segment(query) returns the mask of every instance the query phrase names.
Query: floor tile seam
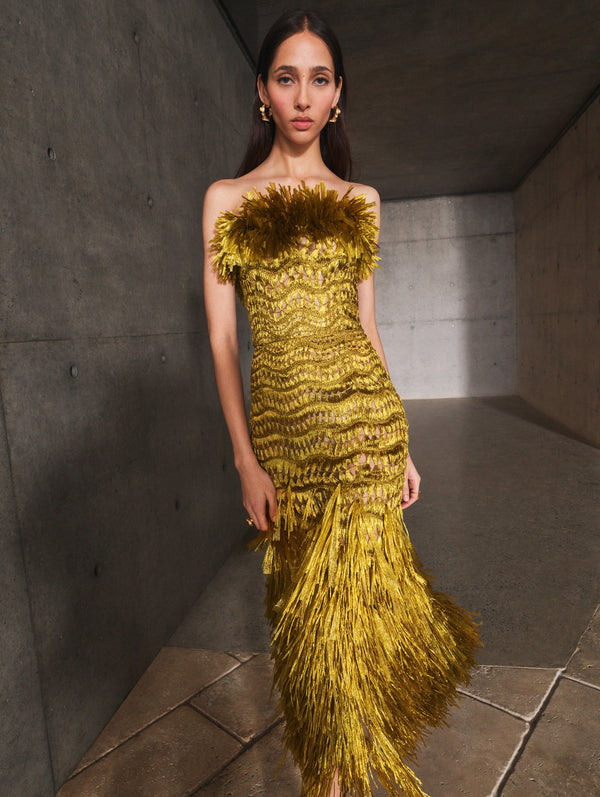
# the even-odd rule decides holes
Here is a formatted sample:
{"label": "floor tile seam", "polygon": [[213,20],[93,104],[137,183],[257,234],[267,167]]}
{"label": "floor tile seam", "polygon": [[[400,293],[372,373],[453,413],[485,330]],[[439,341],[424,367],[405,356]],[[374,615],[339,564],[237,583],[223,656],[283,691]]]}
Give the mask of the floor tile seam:
{"label": "floor tile seam", "polygon": [[190,696],[183,702],[186,702],[222,680],[232,674],[232,673],[249,662],[241,662],[236,659],[233,660],[236,662],[234,666],[222,673],[209,682],[208,682]]}
{"label": "floor tile seam", "polygon": [[252,736],[250,740],[245,740],[209,715],[190,703],[196,694],[179,703],[139,729],[91,762],[69,776],[65,782],[76,779],[81,774],[110,756],[114,752],[124,745],[140,735],[149,728],[179,708],[185,705],[225,732],[242,746],[235,756],[216,772],[210,775],[209,779],[194,787],[194,791],[201,788],[212,780],[227,766],[240,755],[251,747],[283,721],[283,717],[278,717],[259,733]]}
{"label": "floor tile seam", "polygon": [[220,729],[225,732],[243,746],[246,744],[246,740],[224,724],[199,707],[191,703],[187,704],[198,714]]}
{"label": "floor tile seam", "polygon": [[[241,653],[237,653],[230,651],[226,651],[226,655],[228,655],[240,662],[240,664],[245,664],[249,663],[252,659],[256,658],[259,654],[255,652]],[[242,660],[237,657],[243,655],[247,655],[250,657],[242,661]]]}
{"label": "floor tile seam", "polygon": [[[161,649],[174,649],[189,650],[198,652],[213,653],[221,653],[228,656],[236,661],[240,664],[244,664],[248,662],[264,651],[240,651],[236,652],[229,650],[222,650],[200,647],[196,645],[174,644],[167,644]],[[237,656],[247,655],[249,658],[243,661]]]}
{"label": "floor tile seam", "polygon": [[219,720],[210,714],[207,710],[190,703],[188,705],[199,714],[216,726],[228,734],[245,747],[249,747],[262,738],[267,733],[279,724],[284,719],[281,717],[274,717],[263,730],[255,734],[251,735],[249,739],[244,738]]}
{"label": "floor tile seam", "polygon": [[[132,739],[138,736],[154,724],[163,719],[169,714],[181,707],[188,704],[195,711],[195,707],[190,702],[193,698],[200,694],[206,689],[215,684],[252,660],[256,654],[245,662],[241,662],[233,657],[226,653],[235,663],[232,667],[207,683],[199,689],[179,701],[130,734],[115,744],[81,768],[76,768],[69,776],[67,780],[73,779],[110,755],[122,746]],[[167,648],[174,648],[182,646],[164,646],[161,650]],[[198,650],[197,648],[181,648]],[[210,716],[205,718],[211,720]],[[126,698],[121,705],[126,702]]]}
{"label": "floor tile seam", "polygon": [[600,613],[600,604],[598,604],[595,609],[591,617],[584,630],[578,639],[578,640],[572,653],[569,657],[565,666],[566,670],[574,657],[580,652],[582,639],[590,630],[593,622],[596,617],[596,615]]}
{"label": "floor tile seam", "polygon": [[585,687],[587,687],[600,692],[600,685],[589,682],[575,676],[565,673],[562,676],[565,680],[569,680]]}
{"label": "floor tile seam", "polygon": [[[511,709],[468,691],[468,687],[458,687],[457,691],[461,694],[472,698],[484,704],[489,705],[511,716],[529,723],[533,722],[542,707],[547,701],[548,696],[553,689],[557,680],[564,672],[564,668],[550,667],[541,668],[520,666],[519,669],[552,671],[554,673],[553,678],[548,688],[542,697],[538,705],[534,711],[527,715],[521,714]],[[486,665],[485,666],[492,667],[496,666],[503,669],[504,665]]]}
{"label": "floor tile seam", "polygon": [[564,669],[563,667],[555,666],[539,666],[517,665],[507,664],[509,665],[482,664],[476,665],[476,670],[488,669],[503,670],[516,670],[539,671],[539,672],[550,671],[556,672],[557,670]]}
{"label": "floor tile seam", "polygon": [[[232,659],[235,663],[232,667],[224,672],[202,687],[202,689],[212,685],[222,678],[229,674],[234,670],[251,660],[250,658],[245,662],[240,661],[234,654],[226,651],[208,649],[189,646],[175,645],[167,645],[162,647],[160,652],[167,649],[172,649],[189,650],[201,653],[216,654],[225,655]],[[251,656],[253,658],[258,654],[252,653]]]}
{"label": "floor tile seam", "polygon": [[[190,790],[185,793],[182,797],[193,797],[199,793],[199,791],[211,783],[221,774],[234,762],[238,759],[269,733],[283,721],[282,717],[278,718],[258,734],[254,736],[247,742],[243,743],[243,746],[220,767],[197,784]],[[202,712],[198,710],[198,713],[204,716]]]}
{"label": "floor tile seam", "polygon": [[187,704],[188,698],[167,710],[147,723],[100,755],[92,761],[74,772],[67,780],[73,780],[81,774],[110,756],[120,748],[140,735],[149,728],[160,721],[179,708]]}
{"label": "floor tile seam", "polygon": [[532,716],[528,717],[520,714],[504,706],[502,706],[492,701],[480,696],[476,695],[461,688],[460,687],[457,691],[462,695],[482,704],[498,710],[510,716],[526,723],[530,723]]}
{"label": "floor tile seam", "polygon": [[515,747],[504,769],[488,797],[500,797],[503,788],[512,773],[514,767],[520,756],[531,734],[531,727],[530,723],[526,723],[526,727],[524,728],[520,738]]}
{"label": "floor tile seam", "polygon": [[[135,730],[135,731],[124,738],[84,766],[74,771],[66,780],[73,779],[83,772],[106,758],[122,746],[167,716],[183,706],[188,705],[193,711],[197,709],[189,702],[205,690],[236,670],[245,664],[236,660],[236,665],[226,672],[209,682],[199,690],[196,691],[182,699],[163,712],[153,717],[153,719]],[[210,720],[210,717],[205,717]]]}
{"label": "floor tile seam", "polygon": [[557,670],[553,679],[544,697],[540,703],[537,712],[531,721],[527,723],[527,728],[505,769],[503,773],[498,780],[496,785],[490,797],[501,797],[504,788],[508,782],[513,772],[537,726],[539,720],[550,701],[561,679],[564,669]]}

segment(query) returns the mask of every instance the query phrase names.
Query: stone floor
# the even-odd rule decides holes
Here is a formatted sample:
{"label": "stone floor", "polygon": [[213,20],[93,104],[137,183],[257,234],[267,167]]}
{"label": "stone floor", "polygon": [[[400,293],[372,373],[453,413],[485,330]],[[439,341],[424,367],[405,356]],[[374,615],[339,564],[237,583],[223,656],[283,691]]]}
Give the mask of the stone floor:
{"label": "stone floor", "polygon": [[[423,474],[424,499],[407,519],[413,540],[428,569],[436,573],[436,585],[453,594],[464,607],[479,610],[485,648],[469,687],[449,716],[449,726],[433,731],[422,750],[415,769],[430,797],[592,797],[600,794],[600,612],[598,608],[600,452],[563,434],[517,402],[476,400],[469,402],[407,402],[409,418],[428,433],[410,446]],[[263,582],[257,560],[241,543],[169,642],[163,648],[58,794],[62,797],[298,797],[301,779],[288,756],[281,765],[281,724],[274,717],[267,627],[261,612]],[[434,537],[427,532],[432,527],[445,529]]]}

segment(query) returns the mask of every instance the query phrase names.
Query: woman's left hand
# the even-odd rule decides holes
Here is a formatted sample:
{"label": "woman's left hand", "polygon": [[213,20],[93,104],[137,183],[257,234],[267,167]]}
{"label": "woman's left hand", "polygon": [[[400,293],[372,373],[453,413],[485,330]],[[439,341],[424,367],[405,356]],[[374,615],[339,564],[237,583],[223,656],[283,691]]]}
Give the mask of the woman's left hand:
{"label": "woman's left hand", "polygon": [[421,478],[410,456],[408,454],[405,475],[405,479],[402,491],[402,498],[401,505],[404,510],[418,500],[419,496]]}

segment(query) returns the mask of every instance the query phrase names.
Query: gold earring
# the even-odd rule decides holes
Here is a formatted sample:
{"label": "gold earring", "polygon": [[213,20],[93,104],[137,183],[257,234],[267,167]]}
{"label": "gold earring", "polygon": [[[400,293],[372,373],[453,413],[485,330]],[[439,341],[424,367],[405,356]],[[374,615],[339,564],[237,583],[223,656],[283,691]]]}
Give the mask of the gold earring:
{"label": "gold earring", "polygon": [[262,121],[269,122],[272,117],[272,112],[270,106],[266,106],[263,102],[259,109],[261,116]]}
{"label": "gold earring", "polygon": [[332,107],[333,115],[328,119],[329,123],[335,123],[341,113],[341,109],[336,105],[333,109]]}

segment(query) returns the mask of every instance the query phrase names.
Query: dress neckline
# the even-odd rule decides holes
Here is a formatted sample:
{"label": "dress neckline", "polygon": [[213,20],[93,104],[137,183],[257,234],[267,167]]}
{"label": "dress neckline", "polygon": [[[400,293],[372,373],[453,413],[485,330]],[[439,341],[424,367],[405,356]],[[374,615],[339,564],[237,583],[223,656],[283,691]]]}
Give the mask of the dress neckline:
{"label": "dress neckline", "polygon": [[246,206],[256,201],[267,201],[275,199],[294,201],[299,194],[305,199],[318,198],[339,204],[343,204],[357,200],[362,200],[362,204],[365,209],[374,206],[375,202],[366,202],[366,192],[350,195],[355,186],[351,183],[341,196],[337,189],[327,187],[323,180],[311,187],[303,180],[298,184],[292,185],[270,182],[259,191],[255,186],[242,194],[242,199],[235,211],[224,212],[238,217]]}
{"label": "dress neckline", "polygon": [[377,236],[379,228],[375,212],[371,209],[375,202],[368,202],[365,193],[351,194],[354,185],[350,185],[342,195],[334,188],[328,188],[323,181],[310,188],[305,182],[292,186],[270,183],[260,190],[254,189],[245,193],[236,211],[222,211],[215,223],[215,233],[210,242],[218,272],[223,276],[241,263],[260,262],[274,263],[298,251],[298,239],[304,236],[317,245],[324,243],[329,246],[333,240],[339,257],[343,251],[351,262],[364,262],[367,277],[376,262],[378,249]]}

